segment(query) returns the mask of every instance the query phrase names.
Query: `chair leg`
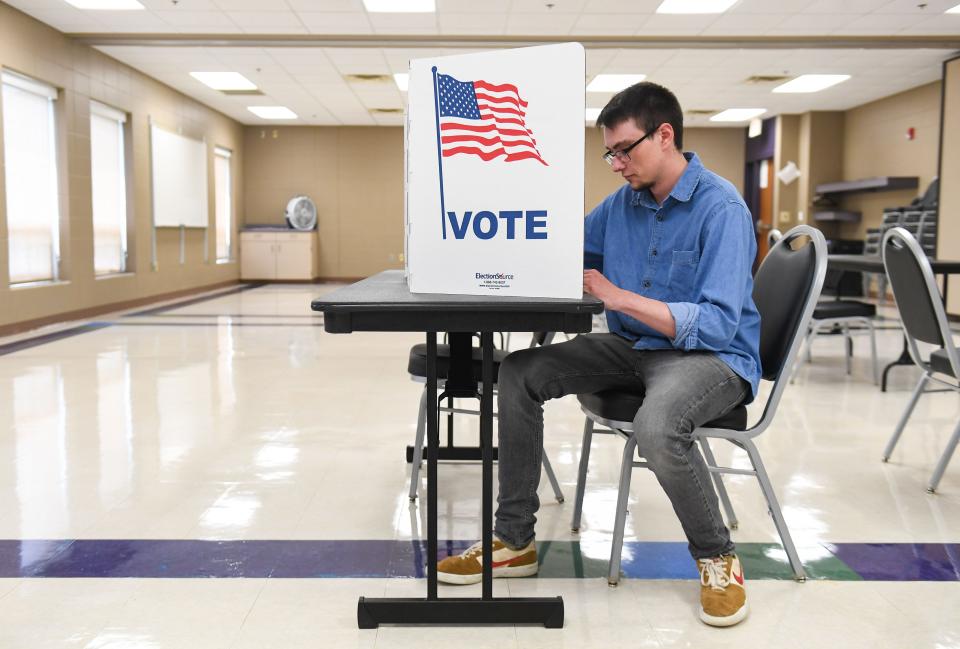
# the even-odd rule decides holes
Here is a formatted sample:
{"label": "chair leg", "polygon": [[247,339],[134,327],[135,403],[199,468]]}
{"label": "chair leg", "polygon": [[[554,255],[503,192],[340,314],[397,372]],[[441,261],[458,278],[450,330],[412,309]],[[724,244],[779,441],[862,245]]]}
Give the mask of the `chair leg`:
{"label": "chair leg", "polygon": [[960,440],[960,423],[958,423],[944,451],[939,460],[927,490],[930,494],[935,492],[944,473]]}
{"label": "chair leg", "polygon": [[576,487],[574,507],[571,524],[571,530],[575,532],[579,531],[581,520],[583,502],[592,440],[592,435],[594,423],[589,417],[586,417],[584,427]]}
{"label": "chair leg", "polygon": [[871,341],[871,349],[873,368],[873,381],[875,385],[879,385],[880,381],[880,372],[877,351],[875,328],[871,319],[866,319],[865,321],[869,329]]}
{"label": "chair leg", "polygon": [[917,384],[912,394],[909,402],[883,452],[882,461],[887,462],[896,446],[908,420],[914,409],[920,397],[929,378],[928,374],[924,372]]}
{"label": "chair leg", "polygon": [[553,470],[545,449],[542,449],[542,463],[543,471],[545,472],[553,490],[555,497],[558,503],[564,503],[564,496],[557,479]]}
{"label": "chair leg", "polygon": [[623,451],[614,529],[608,575],[608,584],[617,585],[620,578],[621,557],[630,487],[634,456],[636,452],[637,444],[636,437],[632,433],[627,440]]}
{"label": "chair leg", "polygon": [[796,360],[792,368],[788,368],[790,372],[789,381],[791,384],[795,382],[797,374],[801,365],[805,362],[812,362],[812,343],[818,332],[818,323],[811,322],[809,330],[803,340],[797,353]]}
{"label": "chair leg", "polygon": [[409,491],[409,497],[410,501],[415,501],[417,497],[417,492],[419,485],[419,473],[423,458],[423,445],[425,433],[427,412],[426,407],[427,390],[425,386],[421,396],[418,414],[415,444],[411,465],[411,477]]}
{"label": "chair leg", "polygon": [[766,500],[783,545],[794,573],[794,580],[802,582],[806,580],[806,575],[773,489],[758,450],[751,440],[743,440],[743,447],[747,452],[755,471],[762,492]]}
{"label": "chair leg", "polygon": [[851,376],[852,370],[853,342],[850,333],[849,326],[846,324],[842,324],[842,330],[844,342],[846,374]]}
{"label": "chair leg", "polygon": [[[720,473],[711,473],[713,478],[718,496],[725,512],[729,529],[734,530],[738,529],[738,521],[731,502]],[[709,467],[718,467],[708,440],[701,436],[699,440],[703,455]]]}

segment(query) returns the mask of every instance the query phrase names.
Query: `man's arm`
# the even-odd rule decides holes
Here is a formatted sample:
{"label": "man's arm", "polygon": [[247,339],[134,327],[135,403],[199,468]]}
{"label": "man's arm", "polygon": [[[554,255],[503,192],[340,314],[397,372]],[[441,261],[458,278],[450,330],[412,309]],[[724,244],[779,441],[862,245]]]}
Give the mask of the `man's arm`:
{"label": "man's arm", "polygon": [[648,298],[616,286],[597,270],[584,270],[584,290],[603,301],[605,309],[624,313],[648,326],[672,340],[676,335],[676,327],[674,318],[667,304],[661,301]]}

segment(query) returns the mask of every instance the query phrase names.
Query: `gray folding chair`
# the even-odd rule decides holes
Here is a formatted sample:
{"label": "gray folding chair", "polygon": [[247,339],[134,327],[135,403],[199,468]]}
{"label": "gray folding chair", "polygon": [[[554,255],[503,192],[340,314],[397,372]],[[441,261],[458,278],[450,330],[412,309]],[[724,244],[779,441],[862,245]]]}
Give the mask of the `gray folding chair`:
{"label": "gray folding chair", "polygon": [[[761,316],[760,353],[763,379],[773,383],[760,420],[748,429],[746,407],[741,405],[723,417],[694,430],[693,435],[699,442],[731,527],[736,528],[736,520],[719,474],[753,475],[757,478],[797,581],[804,581],[806,576],[758,450],[752,440],[771,426],[789,374],[822,288],[827,262],[826,242],[820,231],[803,224],[790,230],[770,251],[755,275],[753,297]],[[609,428],[595,432],[619,434],[626,442],[623,452],[608,579],[611,585],[617,584],[620,577],[620,564],[632,468],[648,466],[646,462],[633,459],[638,445],[633,432],[633,418],[643,401],[643,394],[611,390],[593,394],[577,395],[586,416],[572,523],[572,530],[579,531],[594,423]],[[746,452],[753,470],[718,466],[708,443],[711,438],[724,439]]]}
{"label": "gray folding chair", "polygon": [[[419,482],[419,473],[423,460],[423,452],[426,424],[426,385],[424,385],[419,407],[415,443],[412,456],[411,477],[409,489],[409,500],[414,501],[417,497]],[[408,369],[412,380],[426,384],[426,343],[421,343],[413,346],[409,352]],[[449,370],[450,349],[449,345],[437,345],[437,362],[438,390],[442,390]],[[545,448],[542,454],[543,470],[550,483],[556,499],[559,503],[564,503],[564,496],[547,455]],[[448,413],[448,431],[452,426],[452,414],[463,414],[480,415],[479,410],[455,408],[450,398],[446,407],[438,407],[438,413]],[[495,349],[493,361],[493,389],[496,394],[499,368],[501,363],[510,352]],[[549,344],[554,336],[553,332],[538,332],[533,334],[530,347]],[[481,356],[479,347],[473,347],[473,373],[479,385],[481,376]]]}
{"label": "gray folding chair", "polygon": [[[926,392],[950,390],[960,392],[960,358],[950,330],[941,296],[927,257],[918,241],[904,228],[892,228],[885,233],[882,246],[883,262],[896,302],[911,358],[921,370],[922,374],[900,419],[883,453],[883,462],[888,461],[921,395]],[[960,438],[960,423],[958,423],[939,460],[927,488],[928,493],[935,492]],[[938,347],[925,358],[921,354],[918,341]],[[946,387],[929,391],[926,385],[932,381]]]}

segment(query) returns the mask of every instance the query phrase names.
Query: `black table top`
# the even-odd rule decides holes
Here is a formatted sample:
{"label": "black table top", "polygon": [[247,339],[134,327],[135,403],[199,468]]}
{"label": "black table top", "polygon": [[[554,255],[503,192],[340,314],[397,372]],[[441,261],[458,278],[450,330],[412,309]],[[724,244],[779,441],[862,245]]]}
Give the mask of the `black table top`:
{"label": "black table top", "polygon": [[391,269],[311,301],[311,309],[324,312],[326,331],[333,333],[348,333],[352,331],[562,331],[573,333],[589,331],[593,315],[603,311],[603,302],[589,294],[577,299],[429,294],[410,294],[402,271]]}
{"label": "black table top", "polygon": [[[844,255],[830,254],[828,258],[828,268],[840,270],[844,270],[879,273],[884,273],[883,261],[879,255]],[[960,274],[960,261],[951,260],[929,259],[932,270],[936,274]]]}

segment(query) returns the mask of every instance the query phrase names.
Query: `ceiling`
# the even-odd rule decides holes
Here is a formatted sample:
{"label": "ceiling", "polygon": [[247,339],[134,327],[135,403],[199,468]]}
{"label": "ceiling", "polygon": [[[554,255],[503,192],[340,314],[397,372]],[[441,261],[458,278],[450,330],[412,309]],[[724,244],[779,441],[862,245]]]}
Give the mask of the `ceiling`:
{"label": "ceiling", "polygon": [[[960,0],[740,0],[720,15],[663,15],[654,13],[661,0],[441,0],[432,14],[368,14],[360,0],[141,0],[147,11],[81,11],[60,0],[4,0],[9,4],[247,125],[281,123],[256,117],[245,108],[249,105],[285,105],[300,117],[283,123],[326,125],[400,125],[403,115],[378,113],[375,109],[401,109],[406,99],[391,80],[351,81],[346,74],[384,75],[407,71],[408,59],[551,42],[581,41],[587,49],[587,81],[599,73],[639,73],[674,90],[686,110],[719,110],[736,107],[767,108],[766,116],[815,110],[843,110],[940,79],[942,61],[960,51],[960,14],[943,14]],[[852,74],[852,79],[817,94],[771,94],[776,83],[746,83],[753,74],[794,76],[806,73]],[[258,85],[263,97],[230,96],[208,88],[190,76],[189,71],[238,71]],[[611,94],[587,93],[587,107],[602,107]],[[706,116],[688,115],[687,125],[711,125]]]}

